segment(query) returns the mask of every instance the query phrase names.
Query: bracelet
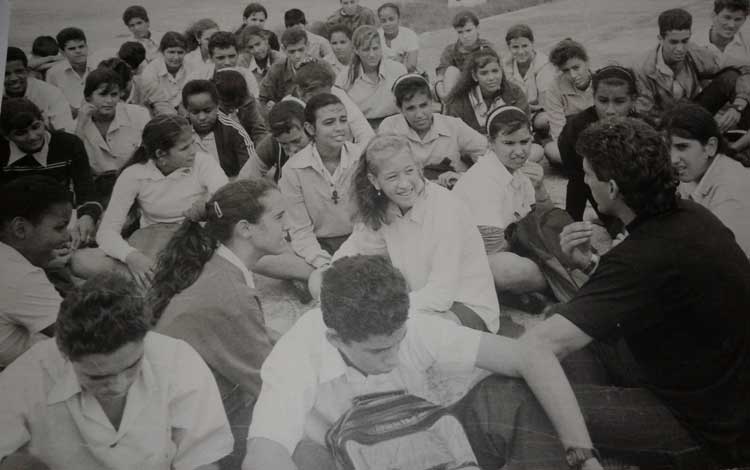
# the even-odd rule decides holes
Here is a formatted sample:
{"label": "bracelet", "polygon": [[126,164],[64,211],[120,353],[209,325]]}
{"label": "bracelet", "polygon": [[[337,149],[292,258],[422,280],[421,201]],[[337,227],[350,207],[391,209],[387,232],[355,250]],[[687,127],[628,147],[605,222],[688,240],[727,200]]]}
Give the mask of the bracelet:
{"label": "bracelet", "polygon": [[598,265],[600,257],[595,253],[592,253],[591,259],[589,263],[582,271],[582,272],[588,276],[590,276],[596,269]]}

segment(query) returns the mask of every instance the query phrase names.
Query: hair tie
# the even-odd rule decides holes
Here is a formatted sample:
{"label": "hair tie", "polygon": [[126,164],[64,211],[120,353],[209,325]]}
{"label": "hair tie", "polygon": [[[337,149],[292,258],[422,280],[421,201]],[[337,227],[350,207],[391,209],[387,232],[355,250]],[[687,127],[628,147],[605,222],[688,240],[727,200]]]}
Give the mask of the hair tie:
{"label": "hair tie", "polygon": [[610,78],[618,78],[626,81],[630,83],[635,83],[635,76],[631,70],[618,64],[609,64],[597,70],[593,73],[593,77],[598,81]]}
{"label": "hair tie", "polygon": [[490,132],[490,125],[496,118],[502,114],[508,114],[507,121],[516,120],[524,120],[528,122],[529,118],[526,112],[519,108],[514,106],[508,105],[501,105],[490,112],[487,118],[486,123],[486,131],[489,136]]}
{"label": "hair tie", "polygon": [[223,213],[219,205],[218,201],[214,201],[213,204],[213,209],[217,218],[221,218],[223,217]]}
{"label": "hair tie", "polygon": [[392,86],[391,90],[394,94],[399,85],[404,81],[410,79],[418,79],[422,81],[429,89],[429,83],[427,79],[423,75],[416,73],[409,73],[402,75],[395,80]]}

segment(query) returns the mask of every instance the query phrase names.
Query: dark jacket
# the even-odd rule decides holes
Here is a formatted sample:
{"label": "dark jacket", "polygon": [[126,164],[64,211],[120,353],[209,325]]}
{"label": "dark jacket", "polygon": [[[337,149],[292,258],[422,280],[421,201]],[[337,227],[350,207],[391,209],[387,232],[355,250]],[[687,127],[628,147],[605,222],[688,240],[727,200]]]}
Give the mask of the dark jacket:
{"label": "dark jacket", "polygon": [[[482,134],[486,135],[485,122],[479,123],[477,119],[468,94],[464,94],[453,98],[446,103],[446,109],[445,114],[451,116],[459,117],[471,127]],[[501,97],[505,104],[515,106],[523,110],[528,114],[530,113],[528,102],[525,93],[521,88],[507,80],[503,79],[500,91]]]}

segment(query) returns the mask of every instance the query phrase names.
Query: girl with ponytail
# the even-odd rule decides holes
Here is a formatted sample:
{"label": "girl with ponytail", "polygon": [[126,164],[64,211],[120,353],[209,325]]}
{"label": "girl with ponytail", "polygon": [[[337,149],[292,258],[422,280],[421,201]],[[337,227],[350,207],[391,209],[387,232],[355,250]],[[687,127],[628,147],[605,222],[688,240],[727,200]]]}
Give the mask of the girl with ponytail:
{"label": "girl with ponytail", "polygon": [[[149,284],[156,255],[165,245],[194,204],[200,205],[229,180],[214,157],[195,150],[192,128],[186,119],[175,115],[160,115],[148,122],[143,131],[142,143],[122,169],[116,180],[109,204],[103,216],[96,238],[99,248],[80,250],[73,256],[71,268],[78,277],[87,278],[101,272],[117,270],[129,272],[143,288]],[[140,228],[126,241],[121,234],[133,203],[140,209]]]}
{"label": "girl with ponytail", "polygon": [[146,299],[155,324],[155,331],[184,340],[196,349],[214,373],[235,438],[235,448],[225,468],[239,468],[245,453],[246,438],[252,407],[261,387],[260,369],[273,344],[266,328],[260,302],[254,288],[252,272],[263,256],[281,254],[285,249],[285,201],[276,186],[266,179],[240,179],[228,184],[217,191],[201,210],[196,210],[187,218],[159,256],[153,284]]}

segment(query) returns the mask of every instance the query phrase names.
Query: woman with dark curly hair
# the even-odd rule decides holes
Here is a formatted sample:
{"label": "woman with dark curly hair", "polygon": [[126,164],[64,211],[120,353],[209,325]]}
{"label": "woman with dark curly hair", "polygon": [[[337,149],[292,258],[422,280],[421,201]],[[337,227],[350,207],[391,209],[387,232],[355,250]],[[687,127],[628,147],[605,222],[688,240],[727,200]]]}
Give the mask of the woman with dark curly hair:
{"label": "woman with dark curly hair", "polygon": [[235,435],[235,450],[230,459],[236,464],[227,468],[238,468],[244,453],[247,431],[254,402],[260,391],[260,367],[272,346],[272,340],[265,324],[262,308],[254,286],[252,271],[262,257],[271,254],[279,254],[285,250],[285,203],[282,195],[273,183],[265,179],[247,179],[232,182],[217,191],[201,211],[197,211],[185,220],[159,258],[153,285],[147,296],[147,303],[154,318],[155,331],[184,340],[197,350],[210,367],[218,383],[224,405]]}

